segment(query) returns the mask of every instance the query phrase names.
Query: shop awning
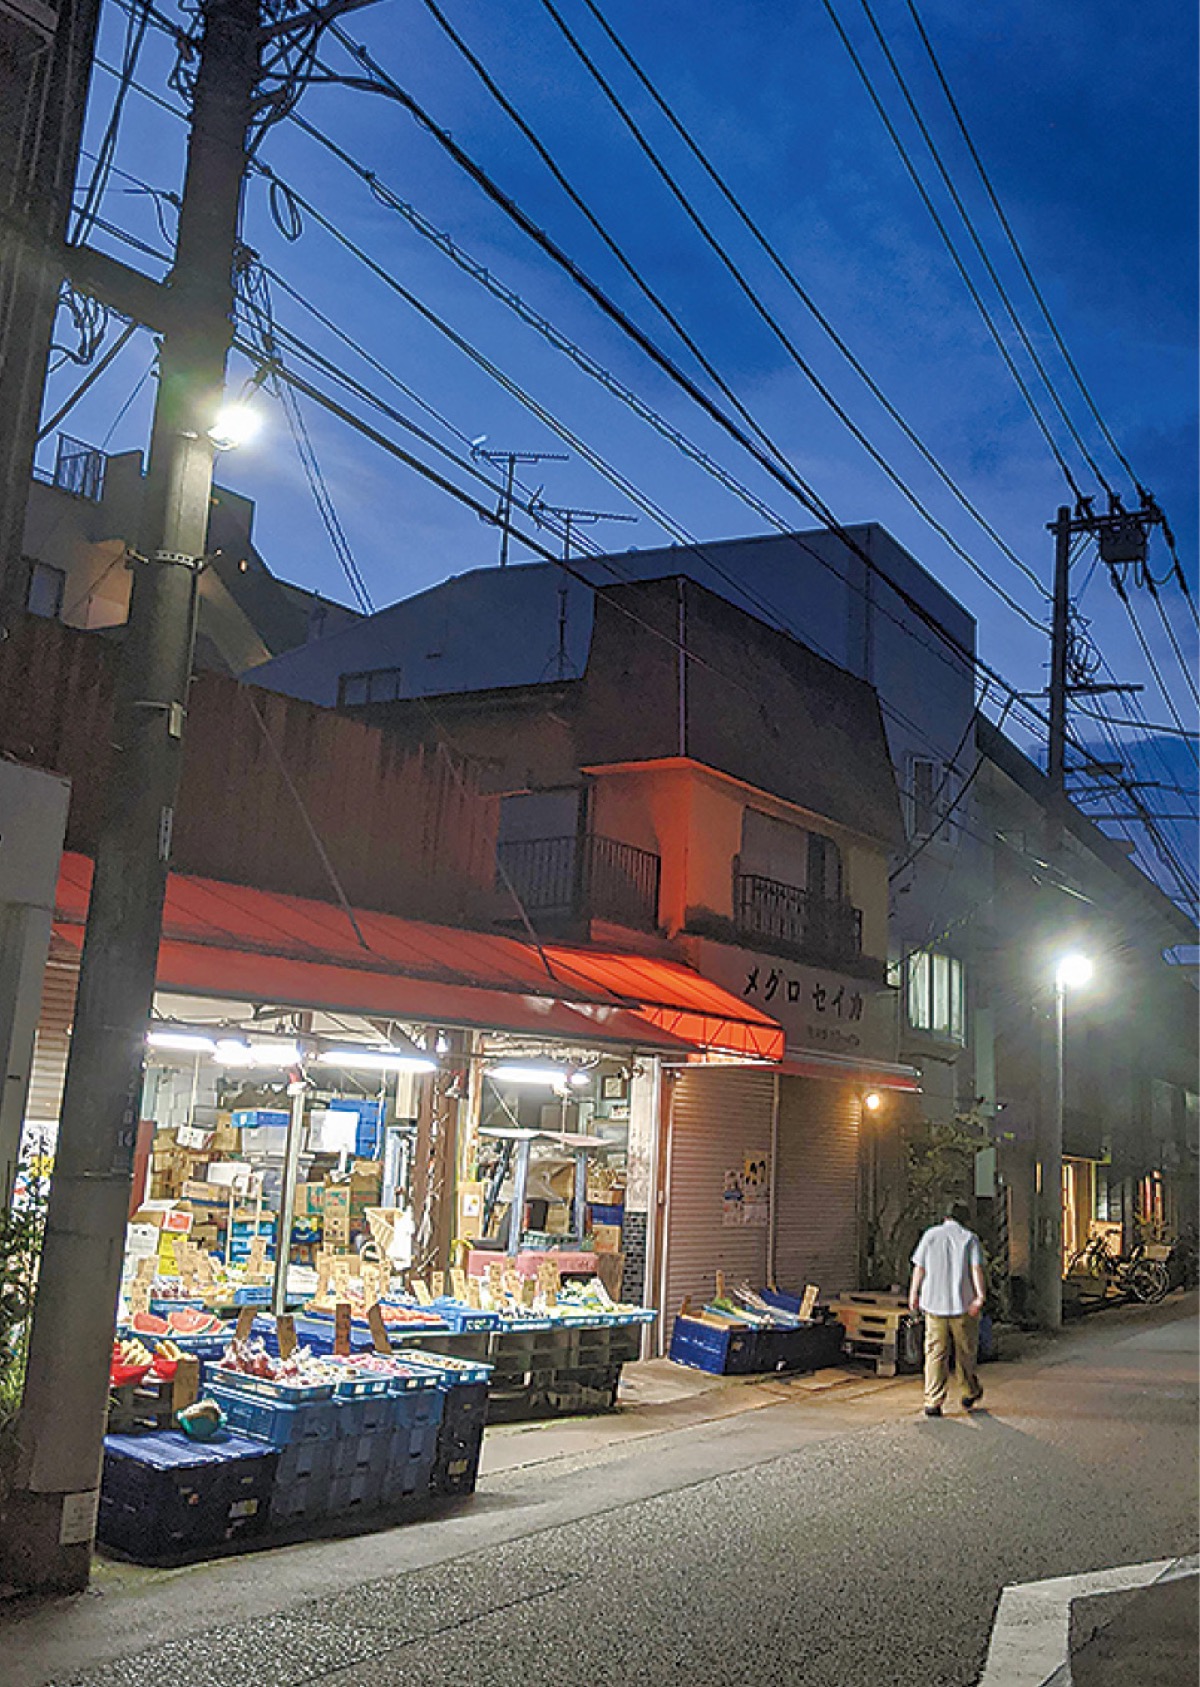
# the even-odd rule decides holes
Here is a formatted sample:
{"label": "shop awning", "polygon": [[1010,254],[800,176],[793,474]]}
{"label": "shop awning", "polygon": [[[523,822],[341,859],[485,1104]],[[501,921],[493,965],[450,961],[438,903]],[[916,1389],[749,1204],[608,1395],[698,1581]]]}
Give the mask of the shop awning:
{"label": "shop awning", "polygon": [[[655,1050],[677,1057],[701,1050],[756,1060],[776,1060],[783,1054],[784,1034],[776,1022],[680,964],[659,958],[534,944],[496,934],[469,931],[363,910],[353,911],[361,940],[343,910],[314,900],[173,872],[168,881],[157,976],[160,989],[346,1012]],[[81,949],[92,873],[91,859],[70,852],[63,857],[56,900],[55,931],[73,947]]]}

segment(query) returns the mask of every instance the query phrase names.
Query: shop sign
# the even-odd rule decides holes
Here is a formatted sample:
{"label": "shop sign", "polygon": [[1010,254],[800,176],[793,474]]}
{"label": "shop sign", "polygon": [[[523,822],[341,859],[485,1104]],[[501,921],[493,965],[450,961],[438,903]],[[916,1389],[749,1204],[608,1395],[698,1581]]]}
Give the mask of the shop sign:
{"label": "shop sign", "polygon": [[887,1061],[896,1059],[895,992],[885,985],[788,960],[782,957],[700,939],[689,943],[690,956],[701,973],[743,1001],[774,1018],[784,1027],[788,1051]]}

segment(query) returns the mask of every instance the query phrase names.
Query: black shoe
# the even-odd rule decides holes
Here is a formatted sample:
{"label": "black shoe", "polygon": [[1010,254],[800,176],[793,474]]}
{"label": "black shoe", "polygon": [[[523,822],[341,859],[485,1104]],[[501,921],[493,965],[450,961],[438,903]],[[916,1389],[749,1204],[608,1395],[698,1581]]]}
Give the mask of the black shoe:
{"label": "black shoe", "polygon": [[962,1406],[969,1412],[983,1399],[983,1391],[981,1390],[973,1395],[964,1395],[962,1398]]}
{"label": "black shoe", "polygon": [[943,1415],[941,1406],[926,1406],[924,1409],[924,1415],[933,1418],[939,1418]]}

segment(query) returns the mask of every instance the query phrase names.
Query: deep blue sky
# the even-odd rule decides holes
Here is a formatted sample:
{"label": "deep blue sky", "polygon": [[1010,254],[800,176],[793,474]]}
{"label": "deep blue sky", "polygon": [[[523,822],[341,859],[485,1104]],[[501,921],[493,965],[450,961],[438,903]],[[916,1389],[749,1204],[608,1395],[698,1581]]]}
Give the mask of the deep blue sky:
{"label": "deep blue sky", "polygon": [[[606,0],[606,14],[876,379],[981,510],[1047,584],[1052,553],[1045,526],[1067,489],[864,92],[821,2]],[[1196,582],[1195,14],[1182,0],[1151,0],[1134,10],[1116,0],[1014,0],[971,7],[925,0],[922,15],[1036,275],[1109,427],[1172,518],[1193,590]],[[880,520],[978,616],[982,656],[1024,690],[1044,684],[1045,638],[1016,617],[920,519],[809,387],[691,230],[539,5],[446,0],[447,12],[651,284],[667,299],[737,393],[843,521]],[[698,537],[763,531],[763,520],[682,458],[424,242],[311,140],[286,123],[268,137],[262,156],[375,257]],[[813,520],[695,411],[460,173],[403,110],[371,95],[317,87],[301,110],[800,528]],[[486,434],[492,447],[559,448],[556,438],[311,224],[292,245],[280,239],[259,182],[247,200],[246,241],[467,436]],[[690,361],[436,27],[421,0],[377,0],[348,25],[512,195],[687,368]],[[358,565],[378,605],[496,557],[496,531],[310,405],[307,423]],[[1045,603],[939,485],[704,184],[576,0],[561,6],[801,348],[860,425],[990,575],[1040,619]],[[344,598],[348,595],[278,407],[265,399],[268,426],[256,447],[221,463],[222,478],[258,501],[257,543],[276,572]],[[880,0],[877,12],[990,249],[1104,472],[1129,489],[1053,350],[970,167],[901,0]],[[179,189],[183,126],[131,95],[116,162],[156,188]],[[1102,568],[1081,596],[1093,635],[1120,679],[1144,681],[1147,718],[1169,718]],[[150,357],[140,334],[68,426],[98,444]],[[630,506],[588,466],[575,460],[536,472],[550,503],[619,511]],[[838,10],[929,182],[935,178],[856,0],[838,0]],[[151,201],[115,177],[101,215],[162,246]],[[1147,593],[1134,605],[1187,724],[1188,692]],[[385,394],[387,387],[280,296],[277,315]],[[152,391],[149,381],[106,442],[111,451],[145,444]],[[138,76],[161,94],[172,55],[162,36],[149,37]],[[1173,585],[1162,598],[1194,669],[1196,631]],[[636,526],[596,530],[615,548],[664,540],[644,515]],[[113,99],[114,79],[97,72],[88,127],[93,147]],[[101,52],[116,62],[126,18],[109,0]],[[1089,491],[1096,485],[1059,428],[1064,450]],[[53,406],[76,378],[69,368],[50,383]]]}

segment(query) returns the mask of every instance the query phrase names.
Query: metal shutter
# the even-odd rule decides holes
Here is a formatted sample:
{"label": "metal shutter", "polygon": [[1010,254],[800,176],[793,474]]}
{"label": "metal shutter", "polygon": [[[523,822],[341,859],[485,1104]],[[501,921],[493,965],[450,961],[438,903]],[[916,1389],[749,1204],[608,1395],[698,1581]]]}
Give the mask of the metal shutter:
{"label": "metal shutter", "polygon": [[30,1123],[57,1124],[61,1107],[79,971],[78,962],[56,958],[53,946],[44,974],[40,1017],[36,1031],[25,1117]]}
{"label": "metal shutter", "polygon": [[774,1079],[770,1071],[731,1067],[681,1072],[674,1082],[670,1108],[666,1189],[664,1328],[668,1329],[686,1295],[698,1304],[712,1297],[718,1268],[734,1283],[747,1279],[757,1287],[765,1281],[768,1226],[723,1225],[723,1194],[727,1170],[741,1171],[744,1155],[770,1156]]}
{"label": "metal shutter", "polygon": [[823,1298],[859,1286],[858,1200],[860,1099],[850,1084],[785,1075],[780,1082],[775,1231],[775,1275],[780,1288],[797,1292],[810,1282],[819,1285]]}

